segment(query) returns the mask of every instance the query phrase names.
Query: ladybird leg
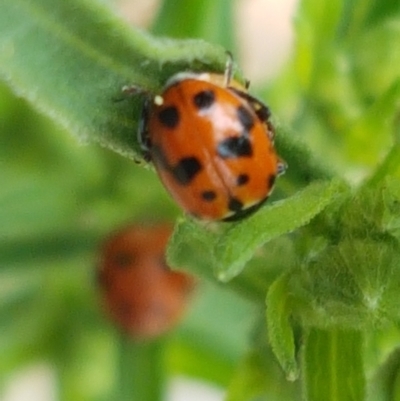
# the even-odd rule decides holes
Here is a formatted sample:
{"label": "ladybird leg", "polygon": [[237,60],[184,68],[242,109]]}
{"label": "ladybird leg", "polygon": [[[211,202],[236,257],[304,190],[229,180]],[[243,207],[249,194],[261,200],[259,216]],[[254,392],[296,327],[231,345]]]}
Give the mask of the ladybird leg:
{"label": "ladybird leg", "polygon": [[136,85],[126,85],[122,87],[122,93],[127,97],[138,95],[143,96],[144,100],[141,115],[138,126],[137,133],[137,141],[141,149],[143,158],[147,161],[151,161],[150,152],[150,141],[147,128],[149,113],[150,104],[152,96],[151,92],[148,90]]}
{"label": "ladybird leg", "polygon": [[263,103],[257,99],[251,96],[249,96],[249,102],[251,105],[257,116],[260,120],[262,122],[267,126],[267,134],[271,141],[274,141],[275,135],[275,129],[270,119],[271,117],[271,112],[269,108]]}
{"label": "ladybird leg", "polygon": [[148,92],[138,86],[134,85],[126,85],[121,88],[122,96],[117,97],[112,100],[115,102],[121,102],[125,100],[129,97],[136,95],[147,94]]}
{"label": "ladybird leg", "polygon": [[271,113],[269,108],[264,104],[260,102],[256,102],[258,103],[254,103],[255,111],[257,115],[260,119],[261,121],[268,122],[271,116]]}
{"label": "ladybird leg", "polygon": [[268,129],[268,130],[267,134],[271,141],[274,142],[275,136],[275,128],[269,119],[265,123]]}
{"label": "ladybird leg", "polygon": [[124,85],[122,88],[122,93],[128,97],[138,95],[149,95],[150,93],[149,91],[139,86],[135,85]]}
{"label": "ladybird leg", "polygon": [[[230,88],[230,84],[232,80],[233,76],[233,67],[234,61],[232,53],[230,51],[226,51],[227,57],[226,66],[225,64],[224,81],[224,87],[229,88]],[[248,89],[250,85],[250,81],[247,79],[245,79],[244,84],[245,89],[248,90]]]}
{"label": "ladybird leg", "polygon": [[252,103],[251,104],[257,116],[267,127],[268,128],[267,133],[271,141],[274,141],[275,135],[275,129],[270,119],[271,115],[270,109],[263,103],[254,98],[253,97],[254,102]]}
{"label": "ladybird leg", "polygon": [[287,169],[288,165],[287,164],[284,160],[280,159],[278,160],[277,169],[277,175],[279,176],[283,174],[284,174]]}
{"label": "ladybird leg", "polygon": [[225,64],[224,83],[224,87],[229,87],[230,83],[232,79],[233,73],[233,56],[231,52],[230,51],[226,51],[227,57],[226,66]]}
{"label": "ladybird leg", "polygon": [[236,88],[230,87],[229,88],[229,89],[248,102],[256,114],[262,122],[264,122],[268,121],[271,116],[271,113],[269,108],[263,102],[244,91],[242,91]]}
{"label": "ladybird leg", "polygon": [[141,116],[138,126],[137,135],[137,140],[139,144],[142,151],[143,156],[146,161],[151,161],[150,152],[150,147],[151,145],[148,130],[148,123],[150,108],[150,98],[145,98],[142,109]]}

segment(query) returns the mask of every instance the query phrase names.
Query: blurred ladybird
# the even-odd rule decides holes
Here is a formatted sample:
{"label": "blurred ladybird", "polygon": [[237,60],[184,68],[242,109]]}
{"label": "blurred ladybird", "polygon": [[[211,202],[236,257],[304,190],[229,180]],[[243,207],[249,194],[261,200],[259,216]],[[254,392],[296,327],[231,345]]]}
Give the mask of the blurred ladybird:
{"label": "blurred ladybird", "polygon": [[126,332],[136,339],[146,339],[160,335],[173,327],[180,319],[184,311],[190,293],[194,285],[194,279],[186,273],[171,271],[165,263],[165,248],[172,230],[171,225],[163,224],[155,226],[134,225],[116,234],[106,241],[102,249],[100,264],[98,275],[106,310],[112,319]]}
{"label": "blurred ladybird", "polygon": [[247,92],[247,88],[232,79],[232,57],[230,56],[227,63],[225,74],[180,72],[168,80],[161,95],[154,96],[134,86],[124,88],[125,93],[143,93],[147,96],[138,135],[145,159],[152,161],[162,182],[173,198],[186,212],[200,219],[229,221],[239,219],[253,212],[265,202],[271,193],[277,176],[285,171],[286,165],[277,155],[273,144],[274,129],[270,120],[270,112],[267,106]]}

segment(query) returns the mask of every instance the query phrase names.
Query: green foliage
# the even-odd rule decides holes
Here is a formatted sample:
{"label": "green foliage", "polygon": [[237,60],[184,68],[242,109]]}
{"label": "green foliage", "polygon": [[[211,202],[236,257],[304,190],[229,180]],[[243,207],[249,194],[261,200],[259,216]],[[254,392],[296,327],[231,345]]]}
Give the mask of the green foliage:
{"label": "green foliage", "polygon": [[290,320],[290,312],[292,308],[288,284],[289,280],[289,275],[283,275],[273,283],[268,291],[266,303],[267,307],[266,319],[267,319],[269,339],[273,350],[287,376],[287,380],[297,380],[299,372],[295,351],[294,335]]}
{"label": "green foliage", "polygon": [[[137,82],[146,89],[156,90],[173,73],[189,67],[211,70],[220,69],[225,60],[224,50],[200,40],[183,42],[179,46],[167,40],[156,41],[146,34],[132,30],[111,13],[109,9],[91,1],[76,1],[60,2],[57,6],[51,1],[28,1],[16,2],[3,0],[0,20],[1,74],[15,91],[26,98],[39,110],[52,118],[82,141],[93,141],[131,157],[137,156],[137,145],[132,134],[136,130],[137,120],[130,114],[139,115],[140,100],[129,102],[116,102],[121,96],[121,87]],[[48,51],[38,51],[38,46],[46,49]]]}
{"label": "green foliage", "polygon": [[[263,208],[260,212],[232,225],[219,226],[212,234],[205,228],[201,229],[199,233],[195,236],[188,234],[193,226],[193,221],[187,221],[187,227],[178,226],[169,248],[171,264],[179,266],[190,262],[181,260],[175,254],[186,253],[192,240],[198,240],[201,236],[202,245],[201,254],[209,254],[208,268],[212,268],[220,281],[228,281],[239,274],[260,246],[283,234],[291,232],[309,222],[312,218],[323,210],[335,197],[339,193],[343,191],[343,185],[335,180],[330,182],[317,182],[312,184],[303,191],[292,197]],[[201,266],[196,270],[204,270]],[[200,264],[205,262],[199,260]]]}
{"label": "green foliage", "polygon": [[311,329],[306,338],[303,353],[305,389],[305,399],[312,401],[326,400],[328,401],[351,400],[356,401],[365,399],[365,379],[363,373],[363,345],[362,334],[356,331],[332,329],[328,331],[315,329]]}
{"label": "green foliage", "polygon": [[[277,130],[276,147],[290,169],[279,179],[271,200],[248,219],[232,223],[201,223],[178,213],[152,170],[135,165],[130,159],[141,159],[135,133],[139,121],[142,98],[121,99],[121,86],[133,83],[157,92],[169,76],[181,70],[223,71],[226,57],[224,49],[235,50],[233,1],[193,1],[189,9],[184,1],[164,1],[151,30],[158,35],[168,35],[174,39],[155,37],[127,26],[106,5],[93,0],[0,0],[0,76],[7,86],[0,87],[0,385],[19,366],[41,358],[50,361],[58,374],[60,400],[161,400],[166,378],[174,374],[189,374],[227,387],[227,401],[291,400],[400,400],[399,360],[400,216],[400,74],[399,70],[400,8],[398,0],[301,1],[295,19],[295,44],[290,61],[272,83],[254,88],[271,105]],[[101,315],[93,272],[101,239],[122,224],[136,220],[177,220],[167,254],[170,264],[204,278],[188,316],[172,334],[141,345],[121,336]],[[77,146],[76,139],[91,146]],[[244,79],[235,65],[237,78]]]}

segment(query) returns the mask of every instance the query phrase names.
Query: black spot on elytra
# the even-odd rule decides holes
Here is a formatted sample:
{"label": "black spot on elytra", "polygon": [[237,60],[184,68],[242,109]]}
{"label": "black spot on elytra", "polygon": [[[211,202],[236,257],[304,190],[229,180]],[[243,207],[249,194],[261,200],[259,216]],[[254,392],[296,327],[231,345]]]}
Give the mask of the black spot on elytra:
{"label": "black spot on elytra", "polygon": [[267,188],[272,189],[275,183],[276,177],[276,175],[271,174],[267,179]]}
{"label": "black spot on elytra", "polygon": [[247,208],[239,210],[240,211],[235,212],[235,214],[228,216],[221,221],[228,222],[238,221],[249,216],[259,209],[268,199],[268,196],[267,196],[259,202]]}
{"label": "black spot on elytra", "polygon": [[203,191],[201,195],[202,199],[208,202],[210,202],[216,199],[217,195],[215,191],[211,190],[206,190],[208,191]]}
{"label": "black spot on elytra", "polygon": [[132,305],[127,301],[121,300],[118,304],[117,309],[118,307],[118,315],[123,318],[127,318],[131,317],[132,313],[134,312],[133,305]]}
{"label": "black spot on elytra", "polygon": [[252,115],[249,110],[243,106],[239,106],[237,110],[237,116],[244,129],[247,133],[250,132],[254,125],[254,119]]}
{"label": "black spot on elytra", "polygon": [[273,140],[275,137],[275,128],[269,119],[268,121],[267,119],[266,123],[267,129],[267,133],[270,139]]}
{"label": "black spot on elytra", "polygon": [[183,158],[175,165],[170,165],[161,147],[157,146],[153,146],[151,149],[152,160],[157,164],[159,168],[169,171],[180,184],[185,185],[189,184],[192,180],[202,169],[202,165],[196,157],[189,157]]}
{"label": "black spot on elytra", "polygon": [[116,267],[122,269],[126,269],[130,267],[131,267],[135,260],[135,255],[131,252],[118,252],[113,255],[113,262]]}
{"label": "black spot on elytra", "polygon": [[237,176],[236,181],[236,185],[239,186],[246,185],[250,178],[247,174],[241,174]]}
{"label": "black spot on elytra", "polygon": [[174,106],[169,106],[167,107],[162,109],[158,114],[158,118],[161,124],[165,127],[171,129],[176,128],[179,122],[179,114],[178,109]]}
{"label": "black spot on elytra", "polygon": [[215,101],[215,95],[213,91],[211,90],[206,90],[198,93],[193,97],[193,101],[196,108],[200,110],[207,109],[212,106],[212,105]]}
{"label": "black spot on elytra", "polygon": [[218,155],[224,159],[233,158],[244,157],[248,157],[252,156],[252,147],[249,138],[246,136],[242,136],[238,137],[229,137],[220,142],[217,147],[217,151]]}
{"label": "black spot on elytra", "polygon": [[173,175],[178,182],[183,185],[188,185],[202,169],[202,165],[196,157],[187,157],[180,160],[177,165],[173,166],[170,170]]}
{"label": "black spot on elytra", "polygon": [[233,198],[230,198],[228,205],[229,210],[234,212],[238,212],[242,210],[243,206],[243,203],[239,200],[237,198],[231,197]]}

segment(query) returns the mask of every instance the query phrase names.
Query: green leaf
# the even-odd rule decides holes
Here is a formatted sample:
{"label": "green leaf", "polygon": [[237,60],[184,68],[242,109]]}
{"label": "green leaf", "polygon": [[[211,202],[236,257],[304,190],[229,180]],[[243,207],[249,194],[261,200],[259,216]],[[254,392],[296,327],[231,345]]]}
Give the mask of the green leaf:
{"label": "green leaf", "polygon": [[300,8],[297,15],[296,22],[297,39],[296,48],[296,58],[295,60],[297,73],[301,86],[305,89],[310,89],[316,83],[318,78],[323,72],[318,68],[320,63],[325,57],[329,56],[331,47],[336,35],[338,24],[341,14],[343,0],[325,1],[321,1],[317,3],[312,0],[305,0],[300,3]]}
{"label": "green leaf", "polygon": [[270,351],[264,348],[260,349],[257,348],[252,350],[239,365],[228,388],[227,395],[224,401],[240,401],[273,400],[297,400],[296,396],[299,392],[295,385],[287,382],[280,369],[277,364],[272,363],[273,356]]}
{"label": "green leaf", "polygon": [[396,177],[397,181],[400,177],[400,143],[395,143],[391,148],[383,160],[373,173],[367,180],[364,185],[372,187],[380,183],[387,177]]}
{"label": "green leaf", "polygon": [[[400,236],[400,184],[399,180],[400,176],[400,172],[395,169],[388,171],[382,165],[379,174],[375,175],[362,186],[343,206],[340,213],[340,225],[346,236],[363,238],[368,237],[381,237],[389,233],[399,240]],[[386,167],[390,167],[387,163]],[[393,164],[396,161],[392,160]]]}
{"label": "green leaf", "polygon": [[57,265],[62,261],[79,257],[85,257],[92,254],[99,245],[100,237],[99,233],[94,233],[90,231],[73,229],[67,229],[61,233],[54,231],[45,235],[38,235],[32,238],[25,238],[21,237],[16,240],[5,240],[0,243],[0,269],[7,267],[14,269],[42,269],[44,265],[50,264]]}
{"label": "green leaf", "polygon": [[277,362],[272,350],[268,343],[267,327],[265,325],[265,317],[260,314],[255,325],[252,332],[250,349],[238,365],[229,385],[226,401],[233,401],[280,400],[291,401],[298,400],[300,395],[299,386],[302,384],[298,381],[294,382],[288,382],[285,373]]}
{"label": "green leaf", "polygon": [[[234,3],[230,0],[222,0],[217,1],[211,0],[191,0],[190,7],[187,7],[187,0],[169,0],[163,2],[156,19],[152,31],[157,35],[179,38],[202,38],[212,43],[216,43],[233,52],[235,50],[234,39],[234,21],[233,17],[234,7]],[[180,21],[185,21],[184,25]]]}
{"label": "green leaf", "polygon": [[291,232],[307,223],[347,189],[341,180],[333,180],[329,182],[314,182],[302,191],[289,198],[265,207],[256,213],[237,223],[231,225],[219,236],[214,248],[214,257],[217,264],[217,277],[222,281],[228,281],[240,273],[258,248],[267,242],[281,235]]}
{"label": "green leaf", "polygon": [[385,180],[386,187],[383,192],[383,198],[384,208],[382,222],[384,229],[400,240],[400,187],[399,178],[393,178]]}
{"label": "green leaf", "polygon": [[311,329],[307,336],[303,352],[304,387],[305,399],[308,401],[364,401],[365,391],[365,380],[363,368],[363,337],[362,333],[357,331],[333,329],[329,331],[315,329]]}
{"label": "green leaf", "polygon": [[291,130],[287,127],[276,124],[277,134],[275,140],[277,149],[279,154],[285,161],[288,165],[288,169],[283,176],[279,178],[277,190],[281,189],[286,192],[293,192],[294,188],[299,189],[307,185],[316,180],[329,180],[333,178],[334,174],[322,161],[318,159],[318,155],[314,153],[302,142],[298,138],[295,132]]}
{"label": "green leaf", "polygon": [[137,156],[138,148],[135,136],[142,100],[137,98],[118,102],[114,100],[120,98],[122,85],[136,84],[150,90],[158,90],[168,77],[174,73],[188,68],[223,71],[226,57],[222,48],[197,40],[176,41],[168,40],[155,40],[142,32],[133,29],[111,13],[106,6],[93,0],[52,1],[48,0],[2,0],[0,18],[0,77],[4,78],[16,93],[26,98],[34,107],[53,119],[82,141],[93,141],[131,157]]}
{"label": "green leaf", "polygon": [[359,328],[384,326],[391,321],[397,322],[399,318],[399,306],[398,289],[400,284],[399,257],[399,251],[392,241],[374,241],[370,239],[347,239],[336,245],[332,245],[327,247],[312,259],[300,270],[294,271],[291,277],[291,289],[295,298],[307,295],[308,309],[302,311],[300,306],[297,310],[305,324],[316,325],[323,327],[339,325],[350,328]]}
{"label": "green leaf", "polygon": [[214,273],[221,281],[227,281],[239,274],[258,248],[267,242],[281,235],[294,230],[309,222],[314,216],[320,212],[341,193],[346,189],[341,181],[334,180],[330,182],[315,182],[301,192],[290,198],[265,207],[253,215],[240,222],[231,224],[204,225],[191,219],[179,220],[169,244],[167,255],[171,265],[194,272],[211,280]]}
{"label": "green leaf", "polygon": [[110,394],[114,395],[113,388],[115,377],[115,366],[116,346],[113,335],[102,326],[100,330],[89,330],[87,326],[83,327],[70,320],[69,325],[65,325],[52,333],[53,337],[58,336],[57,340],[60,348],[53,357],[58,381],[58,398],[63,401],[90,400],[107,401],[113,399],[117,399],[116,395],[110,398]]}
{"label": "green leaf", "polygon": [[[341,39],[360,36],[366,26],[367,18],[373,7],[373,2],[376,0],[352,0],[348,1],[343,1],[343,14],[340,26]],[[379,2],[382,4],[385,2]]]}
{"label": "green leaf", "polygon": [[215,262],[212,252],[212,247],[217,237],[217,233],[210,231],[205,227],[188,218],[189,219],[179,219],[175,226],[173,234],[169,240],[167,252],[167,260],[170,266],[183,270],[187,270],[203,277],[213,280],[213,273]]}
{"label": "green leaf", "polygon": [[389,357],[382,366],[380,366],[368,384],[367,401],[389,401],[398,400],[399,392],[400,361],[400,349],[396,348],[389,356]]}
{"label": "green leaf", "polygon": [[246,357],[239,366],[228,389],[228,392],[225,401],[245,401],[259,398],[265,391],[265,382],[268,380],[265,376],[265,371],[263,371],[261,357],[258,352],[254,351]]}
{"label": "green leaf", "polygon": [[296,359],[293,329],[290,322],[291,315],[290,294],[288,283],[290,279],[290,273],[283,275],[273,283],[268,292],[266,300],[267,307],[266,314],[269,340],[274,353],[286,374],[288,380],[293,381],[297,379],[299,374],[299,370]]}
{"label": "green leaf", "polygon": [[382,96],[383,91],[387,91],[400,76],[399,71],[397,67],[400,63],[400,56],[397,50],[400,45],[400,28],[399,23],[400,19],[400,15],[373,28],[365,30],[362,35],[356,36],[351,42],[349,48],[354,66],[354,78],[358,88],[368,100],[373,100],[377,97]]}
{"label": "green leaf", "polygon": [[169,340],[167,350],[167,356],[168,364],[173,373],[183,375],[195,377],[224,386],[229,382],[236,365],[248,347],[248,336],[254,324],[255,309],[253,304],[227,289],[208,282],[204,280],[198,284],[197,292],[189,307],[186,315]]}
{"label": "green leaf", "polygon": [[366,186],[372,187],[380,183],[387,177],[396,177],[398,180],[400,177],[400,117],[398,113],[398,109],[395,110],[396,114],[393,123],[393,132],[392,136],[393,140],[393,144],[384,158],[379,165],[372,174],[366,181],[363,185]]}
{"label": "green leaf", "polygon": [[[400,6],[397,0],[386,0],[382,1],[378,0],[348,0],[342,1],[343,5],[343,10],[339,25],[340,39],[341,43],[346,39],[357,39],[361,37],[366,33],[373,32],[375,28],[384,25],[389,21],[400,15]],[[369,52],[378,54],[380,50],[375,45],[375,43],[368,43]],[[374,51],[370,52],[372,48]]]}
{"label": "green leaf", "polygon": [[[322,43],[331,41],[336,38],[337,30],[337,26],[340,20],[343,4],[343,0],[326,1],[327,0],[316,3],[312,0],[302,0],[298,14],[298,23],[301,27],[303,23],[313,27],[312,33],[315,43]],[[313,49],[316,54],[317,52]]]}
{"label": "green leaf", "polygon": [[[214,258],[213,249],[218,239],[224,232],[226,224],[203,224],[190,219],[188,220],[180,219],[176,225],[167,250],[167,258],[170,266],[177,269],[188,271],[215,283],[215,272],[219,262]],[[282,271],[292,265],[295,258],[294,250],[290,239],[282,237],[272,242],[264,251],[268,256],[268,270],[265,269],[265,260],[262,253],[252,260],[250,266],[239,276],[229,282],[229,287],[248,299],[257,302],[264,302],[266,290]]]}
{"label": "green leaf", "polygon": [[[371,6],[369,9],[369,14],[367,19],[367,23],[371,25],[376,24],[380,22],[392,19],[395,15],[400,18],[400,3],[396,0],[387,0],[383,1],[379,0],[370,0]],[[364,1],[360,0],[360,4]]]}
{"label": "green leaf", "polygon": [[54,231],[59,226],[64,226],[71,221],[73,214],[73,191],[68,189],[72,186],[65,180],[62,187],[59,184],[59,177],[48,177],[31,174],[22,177],[15,172],[6,172],[2,171],[0,174],[0,180],[2,183],[2,195],[0,198],[0,234],[4,240],[18,237],[23,238],[34,235],[39,235],[44,232]]}
{"label": "green leaf", "polygon": [[353,162],[357,162],[366,165],[376,165],[381,152],[387,149],[393,141],[395,124],[398,123],[397,119],[400,106],[400,79],[398,79],[382,94],[376,100],[349,128],[344,134],[346,142],[346,147],[349,157]]}

